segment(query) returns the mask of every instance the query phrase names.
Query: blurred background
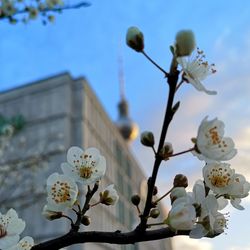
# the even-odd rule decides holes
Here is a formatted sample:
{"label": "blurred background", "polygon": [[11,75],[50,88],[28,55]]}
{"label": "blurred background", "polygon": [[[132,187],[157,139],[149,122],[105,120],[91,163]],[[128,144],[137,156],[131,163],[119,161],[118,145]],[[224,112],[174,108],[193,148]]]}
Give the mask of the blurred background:
{"label": "blurred background", "polygon": [[[239,154],[230,162],[235,170],[250,179],[250,107],[249,103],[250,91],[249,63],[250,59],[250,3],[245,0],[239,2],[222,0],[218,2],[212,1],[201,2],[197,0],[172,2],[163,0],[151,1],[134,0],[122,1],[113,0],[107,1],[99,1],[91,0],[91,7],[65,11],[60,15],[56,15],[56,21],[52,24],[42,25],[41,20],[32,21],[26,25],[22,24],[11,25],[5,20],[1,20],[0,25],[1,38],[0,43],[0,90],[4,91],[34,81],[67,71],[74,77],[84,76],[91,85],[111,119],[116,121],[118,117],[117,105],[120,99],[119,88],[119,67],[118,58],[122,56],[125,85],[125,94],[129,105],[131,118],[138,124],[140,131],[152,130],[158,140],[165,108],[168,88],[162,73],[147,61],[142,55],[131,50],[125,43],[125,35],[128,27],[137,26],[143,31],[145,40],[145,50],[159,65],[168,70],[171,59],[169,47],[174,41],[176,32],[182,29],[192,29],[195,34],[198,47],[204,51],[209,63],[215,63],[217,72],[204,81],[207,88],[218,92],[217,96],[209,96],[204,93],[198,92],[189,84],[184,84],[178,92],[176,99],[181,101],[181,106],[170,127],[169,134],[167,140],[173,143],[175,153],[184,150],[192,145],[190,139],[196,136],[198,127],[202,119],[208,115],[210,119],[217,117],[225,122],[225,128],[226,134],[234,139]],[[245,222],[250,220],[250,199],[246,198],[243,202],[244,211],[238,211],[230,207],[224,213],[230,212],[228,227],[225,233],[213,239],[192,240],[186,237],[176,237],[173,242],[174,249],[211,250],[250,250],[250,243],[248,237],[250,226]],[[196,179],[201,178],[203,163],[190,154],[177,157],[161,166],[157,186],[162,194],[171,188],[173,177],[179,173],[187,174],[191,188]],[[153,152],[141,145],[138,138],[130,145],[134,155],[144,170],[146,174],[150,175],[154,159]]]}

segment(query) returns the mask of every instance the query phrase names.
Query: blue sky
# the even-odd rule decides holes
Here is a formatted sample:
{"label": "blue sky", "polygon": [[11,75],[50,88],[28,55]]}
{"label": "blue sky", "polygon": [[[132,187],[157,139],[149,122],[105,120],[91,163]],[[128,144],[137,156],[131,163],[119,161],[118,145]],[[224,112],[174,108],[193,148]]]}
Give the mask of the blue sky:
{"label": "blue sky", "polygon": [[[234,138],[239,152],[237,157],[231,162],[236,171],[246,175],[250,181],[250,106],[248,102],[250,95],[250,77],[249,72],[250,50],[250,2],[246,0],[238,1],[206,1],[186,0],[174,1],[154,0],[101,1],[93,0],[91,7],[68,11],[56,16],[56,23],[44,27],[39,20],[26,25],[20,24],[12,26],[5,21],[0,22],[1,37],[0,42],[0,90],[7,89],[66,71],[70,72],[74,77],[83,76],[87,78],[110,116],[114,121],[117,117],[117,103],[119,99],[118,76],[118,58],[119,52],[123,57],[127,99],[129,100],[131,117],[137,122],[142,130],[152,130],[158,138],[167,95],[167,86],[162,74],[140,55],[128,48],[125,44],[125,36],[127,28],[131,26],[137,26],[145,33],[145,51],[163,67],[168,69],[171,58],[168,46],[173,43],[176,32],[182,29],[192,29],[195,33],[198,46],[205,51],[208,60],[215,63],[218,72],[205,81],[207,88],[219,91],[217,96],[208,96],[203,93],[199,93],[189,85],[183,85],[176,98],[181,101],[181,106],[170,129],[169,139],[174,145],[175,152],[188,148],[190,144],[190,138],[196,136],[198,126],[201,120],[208,114],[211,119],[217,116],[226,123],[226,133]],[[244,201],[246,209],[244,212],[232,210],[227,233],[215,239],[206,239],[198,244],[186,238],[176,244],[176,250],[181,249],[180,244],[185,244],[185,249],[201,250],[250,250],[250,244],[247,234],[250,228],[245,222],[250,220],[250,201]],[[161,177],[158,182],[159,187],[167,190],[171,184],[171,180],[176,173],[182,172],[190,177],[190,183],[201,176],[202,163],[189,155],[174,159],[169,165],[163,164],[161,171]],[[148,149],[141,147],[137,139],[132,147],[136,157],[144,168],[146,173],[150,172],[153,156]]]}

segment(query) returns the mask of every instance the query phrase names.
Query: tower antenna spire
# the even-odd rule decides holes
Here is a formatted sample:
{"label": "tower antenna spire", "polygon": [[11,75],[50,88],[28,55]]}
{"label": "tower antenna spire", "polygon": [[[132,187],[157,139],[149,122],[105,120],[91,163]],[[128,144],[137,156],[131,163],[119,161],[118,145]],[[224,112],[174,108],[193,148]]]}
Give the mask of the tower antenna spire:
{"label": "tower antenna spire", "polygon": [[129,116],[129,108],[128,103],[125,98],[125,85],[123,65],[123,59],[121,53],[121,46],[119,51],[118,58],[118,77],[119,83],[120,101],[118,104],[118,119],[116,123],[116,125],[124,139],[128,142],[130,142],[136,138],[138,133],[138,126],[133,122]]}
{"label": "tower antenna spire", "polygon": [[125,85],[124,72],[123,57],[122,59],[121,49],[120,49],[118,57],[118,76],[119,82],[120,96],[121,100],[124,100],[125,98]]}

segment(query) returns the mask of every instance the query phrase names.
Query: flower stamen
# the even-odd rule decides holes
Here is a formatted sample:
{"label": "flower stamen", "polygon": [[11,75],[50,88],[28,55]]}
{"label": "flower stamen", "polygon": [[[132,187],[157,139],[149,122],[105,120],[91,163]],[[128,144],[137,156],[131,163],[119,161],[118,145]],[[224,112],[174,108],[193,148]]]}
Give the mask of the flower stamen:
{"label": "flower stamen", "polygon": [[2,225],[0,225],[0,238],[1,238],[7,235],[7,233],[6,228]]}
{"label": "flower stamen", "polygon": [[80,175],[80,177],[87,179],[91,178],[91,176],[93,172],[92,167],[90,167],[82,166],[79,171]]}

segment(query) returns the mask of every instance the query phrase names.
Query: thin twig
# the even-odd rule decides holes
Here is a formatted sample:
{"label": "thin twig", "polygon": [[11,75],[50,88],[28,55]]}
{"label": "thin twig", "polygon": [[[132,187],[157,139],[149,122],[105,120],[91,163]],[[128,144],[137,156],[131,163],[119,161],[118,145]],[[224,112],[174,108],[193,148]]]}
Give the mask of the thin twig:
{"label": "thin twig", "polygon": [[167,157],[173,157],[184,154],[190,152],[194,151],[195,149],[195,147],[194,147],[192,148],[191,148],[187,150],[183,151],[173,154],[172,154]]}
{"label": "thin twig", "polygon": [[157,199],[154,203],[157,203],[168,195],[170,194],[174,187],[172,188],[165,194],[161,197]]}
{"label": "thin twig", "polygon": [[152,148],[155,155],[158,153],[156,151],[153,145]]}
{"label": "thin twig", "polygon": [[[151,177],[148,180],[148,190],[144,211],[141,217],[141,221],[139,225],[137,226],[136,230],[143,231],[147,230],[146,229],[147,219],[153,204],[152,203],[153,192],[158,172],[159,167],[161,163],[162,159],[160,155],[160,152],[164,144],[169,125],[171,121],[174,114],[173,109],[173,105],[175,93],[175,91],[178,80],[179,71],[175,67],[171,66],[171,71],[169,75],[168,76],[168,81],[169,89],[167,105],[161,133],[160,139],[154,164],[154,165]],[[175,60],[174,57],[173,60]]]}
{"label": "thin twig", "polygon": [[177,91],[184,82],[183,78],[177,85],[176,88],[175,92],[177,92]]}
{"label": "thin twig", "polygon": [[[79,3],[71,5],[66,5],[62,7],[56,7],[52,9],[53,8],[45,8],[39,12],[42,12],[40,13],[53,12],[59,12],[63,10],[77,9],[80,8],[85,7],[89,7],[91,4],[87,2],[79,2]],[[25,8],[18,11],[14,13],[11,17],[18,15],[30,12],[26,6]],[[0,19],[6,19],[10,18],[10,16],[8,16],[0,15]]]}
{"label": "thin twig", "polygon": [[169,73],[167,72],[161,67],[153,60],[152,59],[152,58],[147,55],[145,51],[140,52],[153,64],[161,71],[164,73],[165,77],[168,77],[169,75]]}
{"label": "thin twig", "polygon": [[60,216],[66,218],[71,221],[71,224],[74,224],[73,220],[69,217],[69,216],[65,215]]}
{"label": "thin twig", "polygon": [[86,196],[85,202],[83,207],[81,210],[79,206],[79,208],[80,210],[77,216],[77,219],[75,223],[73,224],[70,232],[75,231],[73,232],[77,232],[79,230],[82,219],[85,214],[89,209],[90,208],[90,204],[89,203],[91,199],[98,189],[99,185],[99,182],[96,182],[92,190],[88,184],[88,190]]}

